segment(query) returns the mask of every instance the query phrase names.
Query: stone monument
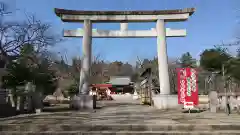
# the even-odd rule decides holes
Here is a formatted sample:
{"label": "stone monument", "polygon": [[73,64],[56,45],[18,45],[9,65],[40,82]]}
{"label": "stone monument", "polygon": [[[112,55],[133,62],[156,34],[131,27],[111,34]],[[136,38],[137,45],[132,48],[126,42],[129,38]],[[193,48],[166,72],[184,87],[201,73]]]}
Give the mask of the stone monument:
{"label": "stone monument", "polygon": [[218,102],[218,95],[216,91],[211,91],[209,94],[209,102],[210,112],[216,113],[217,112],[217,108],[219,103]]}

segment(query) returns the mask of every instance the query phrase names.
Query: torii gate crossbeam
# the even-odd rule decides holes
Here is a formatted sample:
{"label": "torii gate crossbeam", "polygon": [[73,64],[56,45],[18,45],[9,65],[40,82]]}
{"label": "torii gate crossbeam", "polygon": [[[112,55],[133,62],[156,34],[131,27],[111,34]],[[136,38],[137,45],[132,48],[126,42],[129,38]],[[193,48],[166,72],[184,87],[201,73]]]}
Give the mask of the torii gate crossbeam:
{"label": "torii gate crossbeam", "polygon": [[[157,37],[157,32],[155,28],[154,28],[150,30],[125,30],[127,29],[121,30],[103,30],[93,29],[92,32],[92,38],[150,38]],[[186,31],[185,29],[181,29],[177,30],[167,28],[166,31],[166,37],[182,37],[186,36]],[[79,29],[75,30],[64,30],[63,34],[65,38],[66,37],[83,37],[84,31],[83,29]]]}

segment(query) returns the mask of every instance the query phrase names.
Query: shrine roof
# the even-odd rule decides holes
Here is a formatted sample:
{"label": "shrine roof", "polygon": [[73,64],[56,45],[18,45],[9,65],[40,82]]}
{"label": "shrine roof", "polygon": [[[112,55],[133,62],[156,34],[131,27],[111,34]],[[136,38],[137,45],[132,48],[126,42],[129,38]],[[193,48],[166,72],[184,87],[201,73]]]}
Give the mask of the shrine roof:
{"label": "shrine roof", "polygon": [[130,11],[94,11],[76,10],[71,10],[55,8],[55,13],[57,16],[66,15],[163,15],[178,14],[182,14],[189,13],[189,15],[191,15],[195,12],[195,8],[176,9],[174,10],[152,10],[147,11],[149,10]]}

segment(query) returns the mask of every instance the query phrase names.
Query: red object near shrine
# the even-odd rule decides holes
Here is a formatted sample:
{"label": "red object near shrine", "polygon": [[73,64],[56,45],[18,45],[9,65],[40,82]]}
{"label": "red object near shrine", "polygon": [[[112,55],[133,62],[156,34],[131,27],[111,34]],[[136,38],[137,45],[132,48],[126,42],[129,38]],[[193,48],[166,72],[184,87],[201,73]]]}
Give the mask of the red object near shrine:
{"label": "red object near shrine", "polygon": [[184,104],[186,102],[191,102],[195,105],[198,105],[199,101],[198,94],[198,85],[197,80],[198,77],[197,70],[193,68],[178,68],[177,70],[177,74],[178,80],[177,78],[178,92],[178,104]]}
{"label": "red object near shrine", "polygon": [[111,88],[112,86],[112,84],[93,84],[90,86],[100,88],[107,88],[105,87]]}

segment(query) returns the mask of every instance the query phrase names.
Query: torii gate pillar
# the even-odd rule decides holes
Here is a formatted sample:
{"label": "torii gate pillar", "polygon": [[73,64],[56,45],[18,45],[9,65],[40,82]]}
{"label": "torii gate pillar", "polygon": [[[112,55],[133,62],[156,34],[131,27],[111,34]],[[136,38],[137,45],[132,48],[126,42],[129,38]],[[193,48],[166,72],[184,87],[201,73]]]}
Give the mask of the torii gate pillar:
{"label": "torii gate pillar", "polygon": [[162,20],[158,19],[156,24],[157,34],[157,45],[158,63],[159,78],[160,88],[160,94],[165,95],[171,94],[170,93],[170,87],[168,65],[167,50],[166,41],[166,37],[165,24],[164,20]]}
{"label": "torii gate pillar", "polygon": [[[172,108],[170,104],[168,103],[172,102],[172,98],[173,95],[170,95],[170,83],[169,78],[168,63],[167,52],[166,37],[166,33],[165,24],[164,20],[162,20],[158,19],[156,24],[157,40],[157,46],[158,64],[159,79],[160,89],[160,95],[153,97],[153,101],[154,101],[157,108],[162,109]],[[174,97],[173,99],[175,99],[178,97]],[[177,104],[173,104],[174,107]]]}
{"label": "torii gate pillar", "polygon": [[86,20],[88,19],[84,20],[84,32],[82,42],[82,51],[83,55],[82,56],[82,60],[80,76],[79,89],[79,94],[86,95],[88,94],[89,90],[89,80],[90,72],[92,49],[92,24],[91,20]]}

